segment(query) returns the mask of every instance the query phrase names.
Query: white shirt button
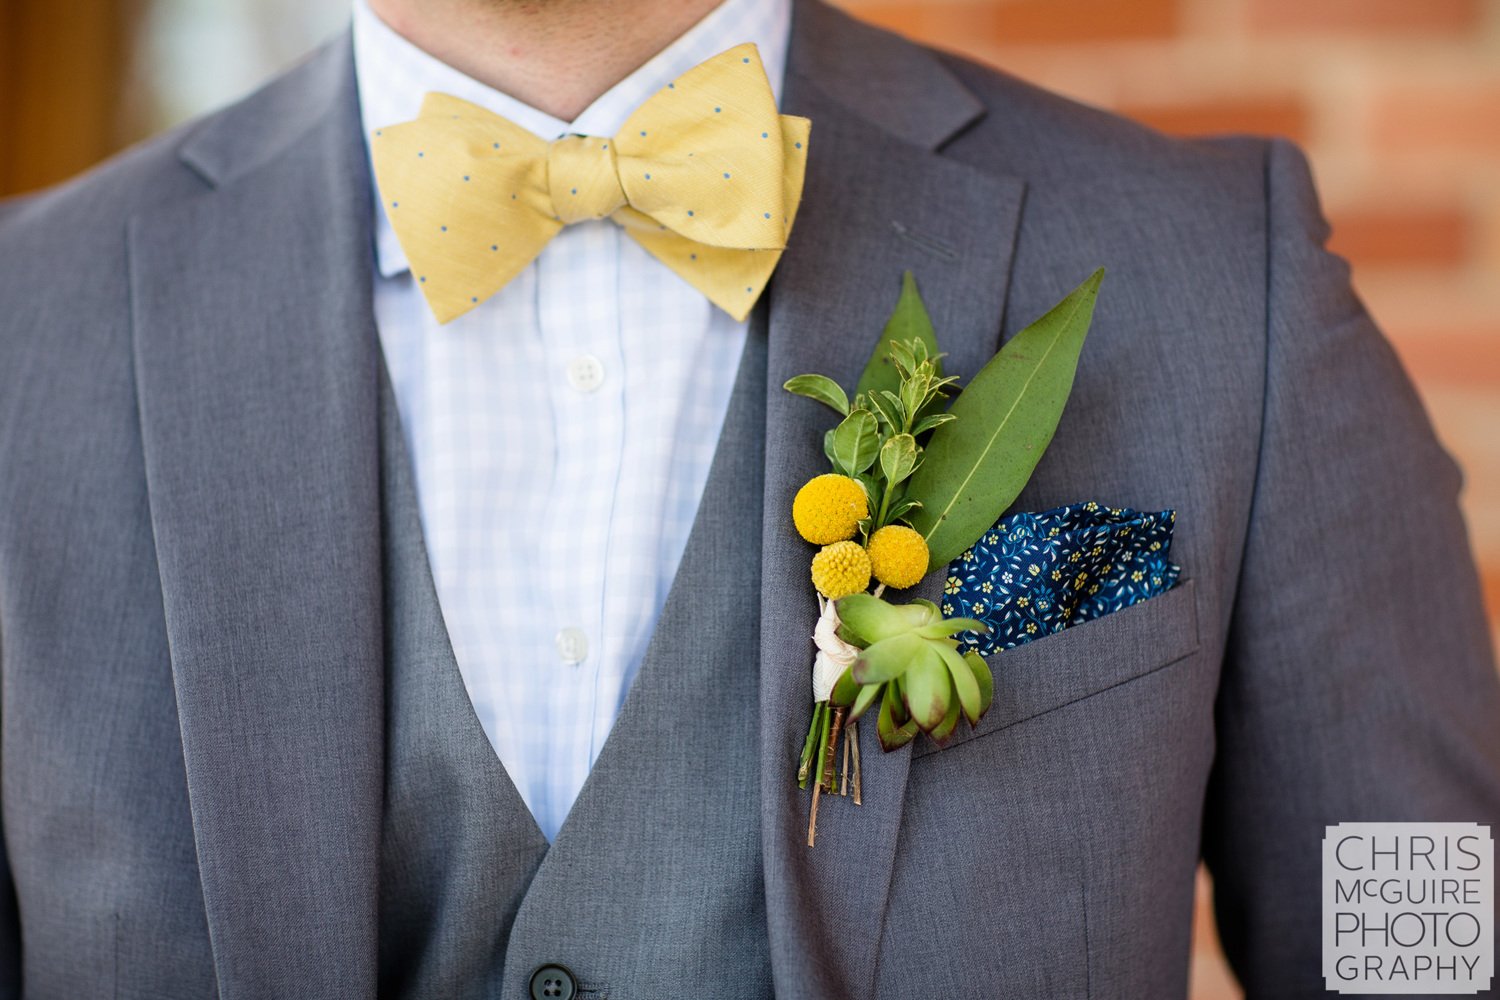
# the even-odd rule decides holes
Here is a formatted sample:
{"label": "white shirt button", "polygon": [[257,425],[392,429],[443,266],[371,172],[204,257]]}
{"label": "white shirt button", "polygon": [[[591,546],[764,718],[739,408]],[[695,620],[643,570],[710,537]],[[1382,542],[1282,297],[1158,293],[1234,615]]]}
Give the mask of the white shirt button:
{"label": "white shirt button", "polygon": [[570,386],[577,391],[585,393],[596,391],[604,380],[604,370],[601,360],[590,354],[585,354],[572,359],[567,366],[567,376]]}
{"label": "white shirt button", "polygon": [[554,641],[559,656],[564,663],[571,665],[575,665],[582,662],[587,657],[588,649],[588,640],[582,629],[575,627],[565,627],[557,632]]}

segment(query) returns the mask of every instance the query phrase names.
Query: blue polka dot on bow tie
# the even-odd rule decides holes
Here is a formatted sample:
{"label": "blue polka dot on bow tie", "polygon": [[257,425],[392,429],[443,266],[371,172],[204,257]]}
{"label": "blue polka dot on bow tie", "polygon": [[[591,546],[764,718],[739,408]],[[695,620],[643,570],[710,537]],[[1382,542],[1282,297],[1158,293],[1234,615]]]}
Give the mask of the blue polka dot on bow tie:
{"label": "blue polka dot on bow tie", "polygon": [[492,144],[492,148],[497,150],[500,148],[500,144],[497,142],[493,143]]}
{"label": "blue polka dot on bow tie", "polygon": [[723,175],[725,179],[729,179],[732,175],[728,172],[725,172]]}
{"label": "blue polka dot on bow tie", "polygon": [[767,138],[769,137],[769,133],[767,132],[763,132],[762,134],[762,138]]}
{"label": "blue polka dot on bow tie", "polygon": [[647,131],[645,130],[641,130],[640,132],[640,136],[642,137],[646,137],[647,135]]}
{"label": "blue polka dot on bow tie", "polygon": [[802,144],[801,142],[797,142],[794,144],[796,149],[800,149],[802,148]]}
{"label": "blue polka dot on bow tie", "polygon": [[447,232],[449,228],[445,225],[444,225],[439,228],[443,232]]}
{"label": "blue polka dot on bow tie", "polygon": [[688,209],[687,214],[689,217],[693,217],[695,214],[693,210],[689,210]]}
{"label": "blue polka dot on bow tie", "polygon": [[427,279],[424,275],[419,278],[419,283],[425,283]]}
{"label": "blue polka dot on bow tie", "polygon": [[669,83],[668,85],[668,89],[675,89],[675,83]]}
{"label": "blue polka dot on bow tie", "polygon": [[478,301],[477,297],[471,297],[471,303],[477,303]]}
{"label": "blue polka dot on bow tie", "polygon": [[420,151],[417,154],[419,158],[423,158],[425,155],[425,153]]}
{"label": "blue polka dot on bow tie", "polygon": [[769,219],[771,218],[771,213],[767,212],[768,213],[764,213],[764,218]]}
{"label": "blue polka dot on bow tie", "polygon": [[750,294],[753,290],[751,286],[746,286],[746,292]]}
{"label": "blue polka dot on bow tie", "polygon": [[698,255],[696,253],[692,253],[691,255],[690,253],[690,260],[696,260]]}
{"label": "blue polka dot on bow tie", "polygon": [[649,181],[650,180],[652,175],[650,173],[646,173],[644,176],[645,179]]}
{"label": "blue polka dot on bow tie", "polygon": [[748,57],[744,57],[746,58],[742,58],[742,63],[747,64],[751,61]]}
{"label": "blue polka dot on bow tie", "polygon": [[395,208],[399,207],[399,202],[395,201],[394,200],[391,204],[391,208]]}
{"label": "blue polka dot on bow tie", "polygon": [[714,108],[715,113],[721,113],[722,109],[721,107],[715,107],[715,110]]}
{"label": "blue polka dot on bow tie", "polygon": [[464,175],[462,179],[466,182],[470,181],[470,176],[468,175]]}
{"label": "blue polka dot on bow tie", "polygon": [[575,187],[571,189],[571,194],[573,195],[577,195],[578,191],[579,190]]}
{"label": "blue polka dot on bow tie", "polygon": [[491,248],[492,251],[498,251],[498,245],[492,245]]}

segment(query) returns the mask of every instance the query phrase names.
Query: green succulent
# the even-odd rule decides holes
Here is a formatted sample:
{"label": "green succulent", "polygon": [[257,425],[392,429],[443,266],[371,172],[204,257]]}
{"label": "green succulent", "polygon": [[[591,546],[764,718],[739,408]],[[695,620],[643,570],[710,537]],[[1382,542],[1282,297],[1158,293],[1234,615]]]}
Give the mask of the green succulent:
{"label": "green succulent", "polygon": [[831,701],[849,707],[850,718],[857,718],[879,700],[877,729],[883,749],[891,750],[906,744],[921,730],[941,746],[954,734],[960,715],[975,726],[993,700],[993,677],[984,660],[975,653],[959,653],[956,632],[988,630],[982,622],[966,618],[945,618],[934,603],[920,599],[896,606],[870,594],[855,594],[837,601],[841,639],[862,649],[856,661],[835,686]]}

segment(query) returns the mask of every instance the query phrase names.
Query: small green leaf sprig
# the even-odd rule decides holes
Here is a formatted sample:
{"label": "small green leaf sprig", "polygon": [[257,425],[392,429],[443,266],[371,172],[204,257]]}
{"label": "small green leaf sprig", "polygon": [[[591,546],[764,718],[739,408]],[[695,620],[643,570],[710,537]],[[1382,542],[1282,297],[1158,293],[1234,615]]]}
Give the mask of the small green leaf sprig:
{"label": "small green leaf sprig", "polygon": [[[797,771],[799,786],[814,788],[807,843],[814,845],[820,795],[836,791],[861,802],[857,720],[877,703],[877,731],[883,750],[893,751],[925,732],[940,746],[953,736],[961,716],[975,726],[993,701],[994,678],[983,657],[958,651],[957,633],[986,629],[977,619],[945,619],[936,605],[921,599],[900,606],[881,599],[887,586],[900,590],[918,583],[930,565],[944,566],[967,550],[1015,501],[1050,442],[1069,396],[1103,275],[1101,268],[1044,315],[1009,339],[946,410],[944,406],[958,379],[944,374],[933,325],[910,272],[905,275],[899,300],[851,398],[836,381],[819,374],[798,375],[783,387],[835,409],[842,420],[824,436],[824,452],[834,470],[803,485],[792,506],[798,533],[821,548],[812,561],[812,580],[819,594],[820,615],[813,675],[814,708]],[[847,719],[841,774],[834,764]]]}

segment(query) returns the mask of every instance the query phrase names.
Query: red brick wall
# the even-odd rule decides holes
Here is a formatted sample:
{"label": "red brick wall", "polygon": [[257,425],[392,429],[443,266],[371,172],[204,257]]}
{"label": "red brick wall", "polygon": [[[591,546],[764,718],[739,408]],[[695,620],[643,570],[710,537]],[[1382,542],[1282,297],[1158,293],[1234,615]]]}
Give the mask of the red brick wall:
{"label": "red brick wall", "polygon": [[[1241,131],[1289,135],[1309,152],[1334,231],[1331,247],[1351,260],[1358,289],[1407,362],[1445,443],[1465,467],[1467,482],[1463,501],[1484,578],[1491,618],[1500,636],[1500,4],[1490,0],[869,0],[840,0],[843,6],[867,20],[1001,67],[1062,93],[1121,112],[1169,132],[1189,134]],[[1218,955],[1207,910],[1200,907],[1193,997],[1208,1000],[1239,996]]]}

